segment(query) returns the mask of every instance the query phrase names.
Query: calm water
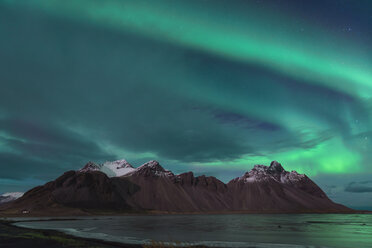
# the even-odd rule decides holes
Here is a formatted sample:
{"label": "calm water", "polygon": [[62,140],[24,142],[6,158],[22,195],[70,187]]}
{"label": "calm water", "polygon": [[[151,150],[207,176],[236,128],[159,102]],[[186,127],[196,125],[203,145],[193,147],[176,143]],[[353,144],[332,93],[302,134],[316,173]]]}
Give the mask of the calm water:
{"label": "calm water", "polygon": [[53,229],[77,236],[97,238],[119,242],[140,244],[152,241],[150,240],[168,242],[186,242],[194,244],[203,244],[215,247],[340,247],[354,248],[372,247],[372,215],[312,214],[290,215],[179,215],[157,216],[127,216],[78,218],[79,220],[23,222],[16,223],[19,226],[43,229]]}

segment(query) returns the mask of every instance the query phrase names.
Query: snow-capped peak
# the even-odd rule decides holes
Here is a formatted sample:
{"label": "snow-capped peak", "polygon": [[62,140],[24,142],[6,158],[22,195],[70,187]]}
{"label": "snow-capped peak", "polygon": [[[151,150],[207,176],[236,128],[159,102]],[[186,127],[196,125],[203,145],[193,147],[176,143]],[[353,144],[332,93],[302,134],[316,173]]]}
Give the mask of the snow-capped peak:
{"label": "snow-capped peak", "polygon": [[110,177],[119,177],[127,174],[133,171],[134,170],[133,166],[126,161],[127,160],[122,159],[122,160],[113,161],[113,162],[108,161],[103,164],[101,168],[101,171],[105,173]]}
{"label": "snow-capped peak", "polygon": [[160,165],[158,161],[152,160],[148,162],[147,162],[140,166],[130,173],[126,174],[129,176],[130,175],[135,175],[154,176],[159,176],[174,177],[175,175],[170,171],[165,169]]}
{"label": "snow-capped peak", "polygon": [[106,163],[101,164],[97,164],[93,162],[88,162],[83,168],[79,170],[79,172],[96,171],[100,171],[106,174],[107,176],[112,177],[119,177],[127,174],[133,171],[134,170],[133,166],[126,161],[127,160],[121,159],[123,160],[109,161],[104,162]]}
{"label": "snow-capped peak", "polygon": [[5,193],[1,195],[0,196],[0,204],[12,201],[17,199],[23,196],[24,193],[22,192],[7,192],[9,193]]}
{"label": "snow-capped peak", "polygon": [[117,160],[112,162],[108,161],[104,163],[104,165],[107,164],[113,164],[117,166],[117,168],[133,168],[133,166],[124,159],[120,159],[122,160]]}
{"label": "snow-capped peak", "polygon": [[154,160],[150,160],[152,161],[149,161],[138,167],[137,170],[141,170],[143,168],[149,168],[159,171],[165,171],[165,169],[160,165],[158,161]]}
{"label": "snow-capped peak", "polygon": [[285,184],[297,182],[301,180],[306,177],[304,174],[300,174],[295,171],[288,172],[283,168],[281,164],[276,161],[272,161],[270,166],[260,165],[255,165],[253,169],[237,179],[237,180],[242,181],[246,183],[258,182],[270,180],[274,180]]}

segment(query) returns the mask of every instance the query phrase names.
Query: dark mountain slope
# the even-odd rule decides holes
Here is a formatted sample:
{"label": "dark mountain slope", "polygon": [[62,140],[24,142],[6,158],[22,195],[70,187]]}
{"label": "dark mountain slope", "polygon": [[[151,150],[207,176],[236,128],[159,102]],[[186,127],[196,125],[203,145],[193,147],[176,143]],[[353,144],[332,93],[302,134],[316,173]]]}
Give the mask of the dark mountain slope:
{"label": "dark mountain slope", "polygon": [[310,179],[306,175],[285,171],[281,165],[274,160],[270,166],[257,165],[250,171],[226,184],[214,177],[196,176],[191,172],[176,175],[165,169],[156,161],[150,161],[135,169],[131,168],[121,177],[109,177],[100,171],[101,167],[86,165],[83,170],[67,172],[55,180],[26,192],[24,196],[0,208],[3,212],[28,210],[33,213],[47,211],[62,212],[66,209],[78,209],[108,211],[149,211],[147,210],[174,212],[232,212],[236,211],[255,212],[348,212],[353,211],[345,206],[332,202],[320,188]]}

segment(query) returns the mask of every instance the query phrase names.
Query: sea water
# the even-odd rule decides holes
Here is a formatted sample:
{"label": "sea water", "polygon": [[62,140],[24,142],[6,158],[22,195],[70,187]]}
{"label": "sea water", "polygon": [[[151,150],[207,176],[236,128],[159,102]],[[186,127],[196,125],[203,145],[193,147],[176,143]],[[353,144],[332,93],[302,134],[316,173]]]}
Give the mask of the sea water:
{"label": "sea water", "polygon": [[134,244],[147,244],[153,242],[163,242],[173,245],[205,245],[213,247],[315,247],[372,248],[372,215],[366,214],[249,214],[232,214],[230,215],[165,215],[143,216],[124,216],[84,217],[66,220],[42,220],[38,221],[26,219],[18,219],[17,226],[41,229],[53,229],[77,236]]}

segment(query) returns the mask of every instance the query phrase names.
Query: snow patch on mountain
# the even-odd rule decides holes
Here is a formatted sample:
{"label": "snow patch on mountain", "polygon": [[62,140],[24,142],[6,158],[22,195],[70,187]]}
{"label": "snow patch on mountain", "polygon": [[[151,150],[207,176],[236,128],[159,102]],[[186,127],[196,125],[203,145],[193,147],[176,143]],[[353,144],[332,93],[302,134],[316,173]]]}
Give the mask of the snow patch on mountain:
{"label": "snow patch on mountain", "polygon": [[23,196],[24,193],[22,192],[7,192],[9,193],[5,193],[1,195],[0,196],[0,204],[2,204],[8,202],[13,201]]}
{"label": "snow patch on mountain", "polygon": [[101,171],[108,175],[110,177],[118,177],[123,176],[135,170],[131,164],[126,161],[127,160],[122,159],[122,160],[113,161],[113,162],[108,161],[103,164],[101,168]]}
{"label": "snow patch on mountain", "polygon": [[135,170],[131,164],[126,161],[127,160],[121,159],[123,160],[112,161],[108,161],[102,164],[97,164],[93,162],[88,162],[83,168],[79,170],[79,172],[96,171],[100,171],[104,173],[109,177],[119,177],[127,174]]}
{"label": "snow patch on mountain", "polygon": [[287,172],[281,165],[281,164],[276,161],[272,161],[270,166],[260,165],[255,165],[251,171],[247,172],[242,176],[238,178],[238,181],[242,181],[245,183],[250,183],[266,181],[270,180],[274,180],[284,184],[290,184],[298,182],[302,180],[306,177],[304,174],[300,174],[295,171]]}
{"label": "snow patch on mountain", "polygon": [[136,175],[145,175],[149,176],[150,175],[154,176],[175,177],[175,175],[170,171],[165,169],[160,165],[158,161],[152,160],[148,162],[147,162],[140,166],[130,173],[127,174],[127,176]]}

